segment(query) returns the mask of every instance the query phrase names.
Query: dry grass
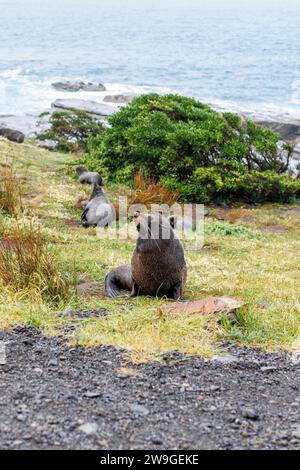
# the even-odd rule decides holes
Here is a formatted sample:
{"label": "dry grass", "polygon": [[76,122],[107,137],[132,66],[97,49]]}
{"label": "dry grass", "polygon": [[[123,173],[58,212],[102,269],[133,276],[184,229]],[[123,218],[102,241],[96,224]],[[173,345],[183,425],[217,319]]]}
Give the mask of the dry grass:
{"label": "dry grass", "polygon": [[134,176],[134,191],[130,193],[129,198],[129,204],[142,204],[148,207],[152,204],[166,204],[170,206],[174,204],[178,200],[178,196],[176,192],[168,190],[168,189],[158,182],[154,182],[146,179],[139,173]]}
{"label": "dry grass", "polygon": [[21,185],[13,170],[9,166],[5,166],[0,169],[0,209],[5,213],[11,216],[15,216],[23,210],[22,198]]}
{"label": "dry grass", "polygon": [[10,234],[1,238],[0,249],[0,282],[4,285],[15,291],[39,291],[41,298],[51,299],[53,303],[66,297],[68,292],[68,284],[66,280],[57,269],[56,263],[53,255],[50,251],[38,227],[31,223],[27,226],[21,227],[17,221],[11,227]]}

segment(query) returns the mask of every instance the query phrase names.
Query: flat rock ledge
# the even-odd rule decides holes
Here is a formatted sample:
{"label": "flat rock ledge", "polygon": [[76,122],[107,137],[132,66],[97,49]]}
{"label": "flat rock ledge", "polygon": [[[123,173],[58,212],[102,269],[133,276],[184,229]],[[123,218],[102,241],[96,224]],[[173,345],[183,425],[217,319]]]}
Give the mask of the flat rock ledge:
{"label": "flat rock ledge", "polygon": [[82,111],[98,116],[103,117],[107,117],[112,115],[118,111],[118,108],[107,104],[99,103],[92,101],[83,100],[77,99],[56,99],[52,104],[52,108],[64,110],[76,109]]}

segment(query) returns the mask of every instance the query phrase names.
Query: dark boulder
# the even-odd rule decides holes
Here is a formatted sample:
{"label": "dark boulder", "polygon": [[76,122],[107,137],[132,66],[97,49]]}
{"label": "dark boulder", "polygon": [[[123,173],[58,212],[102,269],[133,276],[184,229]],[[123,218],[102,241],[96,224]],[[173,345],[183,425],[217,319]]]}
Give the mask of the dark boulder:
{"label": "dark boulder", "polygon": [[23,143],[25,138],[25,136],[22,132],[8,128],[0,128],[0,136],[2,136],[13,142],[19,143]]}

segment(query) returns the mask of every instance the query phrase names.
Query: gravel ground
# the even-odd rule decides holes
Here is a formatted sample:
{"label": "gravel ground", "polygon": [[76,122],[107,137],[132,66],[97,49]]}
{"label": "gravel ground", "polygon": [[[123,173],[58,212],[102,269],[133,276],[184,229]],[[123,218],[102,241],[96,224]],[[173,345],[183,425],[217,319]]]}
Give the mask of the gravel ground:
{"label": "gravel ground", "polygon": [[0,342],[6,342],[6,364],[0,366],[0,449],[234,449],[300,449],[300,399],[299,360],[292,361],[290,355],[282,353],[268,354],[260,351],[231,347],[230,355],[211,361],[198,357],[188,358],[176,353],[165,356],[166,364],[131,365],[127,360],[123,350],[105,346],[89,349],[79,347],[67,348],[62,337],[48,338],[37,329],[19,326],[13,333],[0,332]]}

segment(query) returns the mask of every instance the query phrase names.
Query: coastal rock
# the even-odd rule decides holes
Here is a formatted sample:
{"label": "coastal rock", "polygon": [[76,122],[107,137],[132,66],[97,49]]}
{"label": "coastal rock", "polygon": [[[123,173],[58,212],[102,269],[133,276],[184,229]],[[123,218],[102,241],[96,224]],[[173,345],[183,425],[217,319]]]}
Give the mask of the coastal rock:
{"label": "coastal rock", "polygon": [[79,81],[81,82],[60,81],[62,82],[56,82],[52,83],[52,87],[59,91],[74,92],[80,91],[97,92],[101,92],[106,90],[105,86],[103,84],[99,83],[100,84],[96,84],[89,82],[87,83]]}
{"label": "coastal rock", "polygon": [[125,104],[130,102],[139,95],[130,94],[132,95],[119,94],[117,94],[119,95],[108,95],[104,97],[103,101],[106,102],[114,103],[119,104]]}
{"label": "coastal rock", "polygon": [[44,132],[50,127],[49,120],[51,116],[51,112],[46,112],[39,116],[26,113],[22,115],[13,115],[9,114],[0,116],[0,128],[18,129],[18,131],[24,134],[27,139],[35,138],[36,134]]}
{"label": "coastal rock", "polygon": [[57,149],[57,142],[53,140],[47,139],[45,140],[39,141],[37,144],[38,147],[49,150],[50,151],[56,151]]}
{"label": "coastal rock", "polygon": [[118,111],[115,107],[105,104],[99,103],[92,101],[83,100],[77,99],[58,99],[52,103],[52,107],[60,109],[75,109],[89,113],[93,115],[105,117],[110,116]]}
{"label": "coastal rock", "polygon": [[19,143],[23,143],[25,139],[25,135],[21,132],[17,130],[15,130],[8,128],[3,127],[1,128],[0,129],[0,136],[2,136],[13,142]]}
{"label": "coastal rock", "polygon": [[264,127],[280,134],[281,138],[285,141],[291,141],[294,145],[294,151],[290,165],[291,172],[295,175],[295,167],[299,164],[300,156],[300,120],[285,120],[283,117],[281,122],[280,118],[279,118],[275,120],[266,120],[254,119],[257,123]]}
{"label": "coastal rock", "polygon": [[300,140],[300,121],[286,122],[282,121],[282,123],[280,120],[276,121],[257,120],[256,122],[262,126],[266,128],[270,129],[280,134],[283,140],[291,140],[295,141]]}

